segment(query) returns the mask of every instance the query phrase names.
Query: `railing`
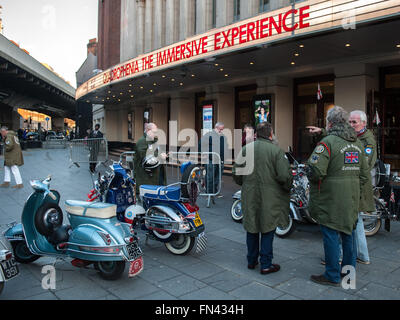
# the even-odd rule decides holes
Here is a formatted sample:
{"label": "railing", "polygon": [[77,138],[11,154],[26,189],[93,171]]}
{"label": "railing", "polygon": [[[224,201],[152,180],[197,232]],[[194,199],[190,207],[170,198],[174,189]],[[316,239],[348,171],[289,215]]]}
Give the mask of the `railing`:
{"label": "railing", "polygon": [[94,163],[105,163],[108,159],[108,144],[106,138],[94,139],[79,139],[71,140],[69,144],[70,152],[70,157],[71,167],[74,163],[78,168],[80,163],[87,163],[85,164]]}

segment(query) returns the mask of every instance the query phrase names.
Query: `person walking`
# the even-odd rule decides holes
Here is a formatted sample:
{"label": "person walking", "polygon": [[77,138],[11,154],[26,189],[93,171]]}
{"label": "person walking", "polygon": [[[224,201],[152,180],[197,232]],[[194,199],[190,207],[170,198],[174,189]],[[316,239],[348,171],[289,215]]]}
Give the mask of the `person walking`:
{"label": "person walking", "polygon": [[90,133],[89,135],[89,139],[95,139],[93,140],[89,140],[90,153],[89,162],[90,160],[89,169],[91,173],[95,173],[95,169],[97,164],[97,160],[98,154],[100,150],[101,141],[99,140],[103,138],[103,133],[99,130],[100,128],[100,124],[96,124],[95,126],[95,130]]}
{"label": "person walking", "polygon": [[5,172],[4,179],[4,183],[0,185],[0,187],[9,187],[11,180],[11,172],[13,173],[16,183],[17,184],[11,188],[23,188],[23,184],[20,172],[18,167],[24,165],[23,157],[21,149],[19,140],[16,133],[10,130],[6,127],[2,127],[0,130],[1,136],[5,146],[4,163],[4,168]]}
{"label": "person walking", "polygon": [[[262,122],[256,126],[257,141],[248,143],[243,147],[236,160],[232,170],[234,180],[237,184],[242,186],[242,196],[243,226],[247,233],[246,239],[247,249],[247,260],[249,269],[255,269],[256,265],[260,262],[261,266],[260,273],[265,274],[276,272],[280,270],[280,265],[272,263],[273,255],[273,240],[276,227],[288,224],[288,216],[290,200],[290,191],[292,184],[293,178],[288,160],[286,159],[285,154],[277,145],[273,144],[273,130],[271,124],[267,122]],[[245,159],[250,159],[247,157],[254,157],[254,168],[244,167]]]}
{"label": "person walking", "polygon": [[364,154],[363,146],[357,138],[356,132],[348,123],[349,115],[343,108],[336,106],[328,111],[326,121],[327,121],[326,136],[317,145],[307,162],[309,171],[308,176],[310,183],[310,201],[309,206],[311,215],[320,225],[323,238],[326,265],[324,274],[318,275],[311,275],[310,279],[314,282],[325,285],[339,286],[342,273],[342,269],[340,265],[340,237],[342,241],[343,258],[342,266],[351,266],[356,267],[356,251],[354,233],[356,227],[360,202],[360,197],[367,182],[369,174],[367,160]]}

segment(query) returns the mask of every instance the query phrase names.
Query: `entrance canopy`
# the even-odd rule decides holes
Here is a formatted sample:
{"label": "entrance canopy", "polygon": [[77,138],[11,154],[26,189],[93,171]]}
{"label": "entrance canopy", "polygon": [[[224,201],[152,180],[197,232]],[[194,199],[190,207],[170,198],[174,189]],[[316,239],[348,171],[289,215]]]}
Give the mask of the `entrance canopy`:
{"label": "entrance canopy", "polygon": [[300,2],[294,5],[270,12],[218,29],[213,29],[208,32],[143,55],[115,66],[94,77],[77,89],[76,99],[98,104],[116,105],[126,102],[135,101],[153,96],[169,95],[175,91],[188,91],[214,84],[242,85],[252,79],[266,77],[273,75],[296,77],[296,75],[313,75],[316,66],[326,65],[328,73],[332,71],[331,65],[343,62],[352,62],[357,56],[357,62],[370,62],[387,64],[398,63],[400,48],[397,32],[400,26],[400,3],[395,1],[354,1],[310,0]]}

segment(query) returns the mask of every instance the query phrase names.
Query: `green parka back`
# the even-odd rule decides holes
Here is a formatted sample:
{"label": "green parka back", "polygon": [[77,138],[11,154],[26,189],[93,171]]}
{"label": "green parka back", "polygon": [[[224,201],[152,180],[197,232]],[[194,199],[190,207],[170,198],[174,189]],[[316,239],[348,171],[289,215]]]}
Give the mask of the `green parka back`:
{"label": "green parka back", "polygon": [[9,130],[11,131],[8,131],[7,135],[4,141],[5,149],[4,160],[4,165],[10,167],[15,165],[18,166],[22,166],[24,163],[23,157],[19,140],[17,134],[13,131]]}
{"label": "green parka back", "polygon": [[327,135],[318,144],[314,150],[308,161],[310,172],[309,178],[310,182],[310,208],[311,216],[320,224],[330,228],[350,235],[355,228],[358,217],[360,198],[361,195],[370,175],[369,168],[362,143],[358,140],[355,131],[348,123],[335,126],[328,130]]}
{"label": "green parka back", "polygon": [[[257,141],[250,143],[243,147],[241,152],[237,158],[233,167],[233,177],[236,183],[242,186],[242,194],[243,226],[248,233],[266,233],[275,230],[277,226],[287,225],[288,221],[290,201],[290,191],[293,178],[289,163],[283,151],[269,140],[258,137]],[[238,175],[239,171],[243,168],[243,155],[250,156],[254,151],[254,170],[249,170],[246,175]],[[251,161],[246,162],[249,166]]]}

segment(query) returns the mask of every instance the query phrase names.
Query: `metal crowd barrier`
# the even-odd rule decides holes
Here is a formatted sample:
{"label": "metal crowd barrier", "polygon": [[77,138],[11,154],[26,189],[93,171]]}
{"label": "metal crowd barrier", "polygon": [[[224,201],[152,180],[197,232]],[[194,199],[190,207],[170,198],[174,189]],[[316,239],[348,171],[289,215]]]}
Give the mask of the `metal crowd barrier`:
{"label": "metal crowd barrier", "polygon": [[[199,196],[207,197],[207,207],[210,206],[211,201],[215,204],[214,197],[220,194],[222,181],[222,173],[223,167],[221,163],[221,158],[219,154],[215,152],[168,152],[169,157],[167,160],[167,177],[169,181],[179,183],[182,179],[182,174],[180,170],[182,164],[188,161],[199,166],[199,168],[205,172],[205,185],[200,191]],[[119,160],[123,166],[133,170],[134,166],[134,151],[122,152]]]}
{"label": "metal crowd barrier", "polygon": [[180,170],[181,165],[185,162],[191,161],[190,162],[199,166],[199,168],[205,172],[205,186],[200,191],[199,196],[207,197],[207,207],[210,207],[211,200],[215,205],[215,197],[219,195],[221,190],[223,166],[220,155],[215,152],[169,152],[169,159],[168,163],[171,171],[171,176],[176,178],[177,181],[181,181],[182,177]]}
{"label": "metal crowd barrier", "polygon": [[48,149],[52,149],[61,148],[65,149],[67,146],[67,142],[68,140],[64,138],[65,139],[50,139],[42,142],[43,148]]}
{"label": "metal crowd barrier", "polygon": [[103,163],[108,161],[108,144],[106,138],[94,138],[92,139],[74,139],[69,142],[70,154],[70,167],[75,164],[78,168],[80,163],[86,163],[84,164],[95,163]]}

